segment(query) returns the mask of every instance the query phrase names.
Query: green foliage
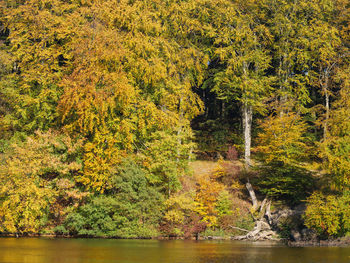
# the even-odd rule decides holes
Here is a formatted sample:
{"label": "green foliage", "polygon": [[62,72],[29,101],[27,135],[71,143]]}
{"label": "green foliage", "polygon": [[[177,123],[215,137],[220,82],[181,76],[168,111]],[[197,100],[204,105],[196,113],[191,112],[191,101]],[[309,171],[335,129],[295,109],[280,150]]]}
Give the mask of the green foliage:
{"label": "green foliage", "polygon": [[[147,233],[147,229],[154,231],[160,219],[163,208],[163,196],[160,192],[159,189],[148,182],[146,173],[140,166],[131,159],[126,159],[122,164],[118,174],[115,174],[112,179],[113,185],[113,196],[118,203],[117,208],[118,220],[120,220],[119,229],[119,236],[123,236],[124,230],[130,234],[128,235],[135,237],[139,236],[139,233]],[[143,237],[150,237],[148,234]],[[126,230],[130,229],[130,231],[126,231]]]}
{"label": "green foliage", "polygon": [[306,199],[312,192],[314,188],[315,184],[315,180],[310,172],[304,168],[296,167],[298,166],[287,165],[280,162],[269,163],[269,166],[260,166],[255,169],[257,169],[258,177],[254,178],[253,183],[259,186],[259,191],[271,197],[276,200],[282,200],[289,204],[296,204]]}
{"label": "green foliage", "polygon": [[131,238],[140,237],[152,237],[157,236],[156,227],[160,217],[162,201],[162,197],[156,189],[149,185],[142,169],[133,160],[124,160],[119,172],[112,177],[111,188],[108,195],[95,196],[86,204],[69,214],[63,224],[64,228],[58,228],[57,231],[63,233],[68,232],[75,235]]}
{"label": "green foliage", "polygon": [[226,191],[222,191],[219,195],[216,203],[216,207],[215,208],[219,217],[233,214],[232,208],[232,201],[228,192]]}
{"label": "green foliage", "polygon": [[69,214],[65,220],[64,224],[66,229],[72,234],[80,235],[93,236],[115,236],[115,231],[117,227],[117,222],[113,219],[114,212],[114,208],[116,205],[116,201],[111,197],[101,196],[93,198],[91,202],[79,208],[78,212]]}
{"label": "green foliage", "polygon": [[[325,170],[318,174],[330,176],[338,191],[347,191],[350,185],[350,130],[349,7],[346,0],[300,0],[290,1],[262,0],[194,0],[180,1],[138,0],[92,0],[88,1],[46,0],[13,1],[2,0],[0,7],[0,231],[21,232],[51,231],[58,224],[57,232],[92,236],[96,235],[130,237],[155,235],[159,222],[164,233],[189,237],[209,228],[227,228],[233,222],[239,227],[238,215],[244,217],[242,224],[250,225],[239,199],[234,196],[240,188],[233,176],[229,176],[219,167],[213,173],[198,175],[190,179],[187,167],[197,140],[200,150],[210,151],[214,158],[233,144],[240,152],[243,142],[241,131],[245,131],[245,158],[250,160],[250,137],[255,145],[252,164],[258,164],[260,171],[256,183],[262,194],[294,204],[306,198],[312,189],[311,175],[304,167],[317,166]],[[331,196],[323,196],[321,202],[334,204],[335,227],[327,223],[322,231],[324,235],[343,235],[347,230],[347,210],[341,220],[335,210],[344,206]],[[231,152],[232,160],[238,157],[236,150]],[[191,126],[199,129],[194,138]]]}
{"label": "green foliage", "polygon": [[256,23],[252,16],[259,16],[257,7],[255,1],[247,2],[243,8],[239,3],[228,1],[213,1],[210,7],[215,17],[210,25],[213,33],[212,36],[214,44],[211,48],[214,55],[212,61],[219,60],[222,68],[218,67],[212,70],[213,79],[215,84],[212,88],[218,95],[222,99],[229,101],[237,100],[242,104],[252,105],[258,111],[262,111],[265,106],[261,103],[269,91],[269,77],[264,75],[264,71],[269,67],[270,57],[268,56],[266,46],[271,36],[267,28],[262,24]]}
{"label": "green foliage", "polygon": [[164,192],[169,196],[174,192],[180,188],[180,183],[179,179],[186,171],[187,164],[191,156],[191,152],[194,146],[190,139],[190,135],[186,135],[185,131],[178,130],[177,136],[166,132],[160,132],[160,131],[153,133],[150,141],[146,145],[145,151],[143,152],[145,165],[149,172],[149,179],[152,184],[156,184],[162,187]]}
{"label": "green foliage", "polygon": [[325,195],[319,192],[315,192],[307,201],[307,208],[305,212],[305,225],[317,231],[318,234],[323,238],[332,236],[335,237],[343,236],[350,232],[350,196],[349,192],[345,192],[341,195]]}
{"label": "green foliage", "polygon": [[331,112],[329,122],[329,128],[326,139],[320,144],[320,155],[324,161],[323,166],[331,176],[339,189],[347,189],[350,185],[350,111],[350,80],[349,75],[350,71],[350,67],[346,67],[338,72],[338,77],[341,82],[342,86],[337,99],[334,103],[334,108]]}

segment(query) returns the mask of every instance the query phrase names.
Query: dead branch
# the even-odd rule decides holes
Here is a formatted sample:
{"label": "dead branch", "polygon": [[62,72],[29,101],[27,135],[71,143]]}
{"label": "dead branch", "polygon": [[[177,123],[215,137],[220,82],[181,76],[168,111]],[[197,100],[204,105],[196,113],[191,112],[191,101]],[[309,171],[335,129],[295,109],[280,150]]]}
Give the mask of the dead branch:
{"label": "dead branch", "polygon": [[246,232],[248,232],[249,234],[250,230],[248,230],[237,227],[229,225],[230,228],[231,226],[231,228]]}

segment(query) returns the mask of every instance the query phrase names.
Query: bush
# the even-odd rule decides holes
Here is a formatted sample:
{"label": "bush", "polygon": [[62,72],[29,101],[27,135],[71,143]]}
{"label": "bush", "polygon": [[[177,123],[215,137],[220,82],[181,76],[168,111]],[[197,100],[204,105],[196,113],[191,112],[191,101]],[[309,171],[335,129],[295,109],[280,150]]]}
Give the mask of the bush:
{"label": "bush", "polygon": [[18,140],[12,143],[1,156],[0,165],[0,231],[5,232],[18,232],[20,233],[33,232],[37,233],[41,231],[49,224],[50,214],[60,198],[58,189],[55,188],[56,178],[71,177],[80,172],[81,166],[79,162],[80,150],[82,144],[81,140],[74,141],[68,136],[57,131],[49,131],[45,132],[37,131],[32,137],[22,138],[18,135]]}
{"label": "bush", "polygon": [[[68,215],[63,225],[70,234],[88,236],[97,236],[131,238],[141,237],[145,238],[157,236],[158,234],[157,229],[162,210],[162,197],[157,190],[149,184],[143,171],[133,160],[124,160],[120,168],[118,173],[113,176],[111,184],[112,188],[104,195],[94,197],[87,203]],[[66,231],[59,229],[63,233]]]}
{"label": "bush", "polygon": [[313,194],[308,198],[307,203],[307,208],[304,215],[305,221],[305,225],[310,228],[315,230],[321,238],[334,237],[339,237],[347,235],[350,231],[350,193],[349,191],[339,195],[325,195],[322,193],[317,192]]}
{"label": "bush", "polygon": [[221,217],[226,215],[230,215],[234,212],[232,211],[233,207],[232,201],[230,198],[230,194],[225,190],[223,190],[219,195],[217,199],[216,206],[215,208],[218,216]]}
{"label": "bush", "polygon": [[235,146],[229,146],[229,147],[226,154],[226,159],[232,161],[237,160],[238,158],[238,152]]}
{"label": "bush", "polygon": [[[117,228],[119,222],[114,218],[115,214],[115,209],[117,202],[112,197],[100,196],[92,199],[91,202],[83,206],[76,212],[74,212],[68,215],[64,223],[65,228],[73,235],[96,236],[115,236],[115,231]],[[61,232],[65,232],[64,230]]]}
{"label": "bush", "polygon": [[202,217],[196,212],[198,208],[199,203],[195,201],[195,192],[187,192],[181,194],[173,195],[165,202],[166,210],[161,226],[161,230],[163,234],[170,236],[184,236],[185,238],[189,238],[195,235],[197,235],[206,228],[206,223],[202,221]]}
{"label": "bush", "polygon": [[253,179],[253,183],[259,187],[261,192],[271,197],[276,199],[281,200],[291,205],[294,205],[307,198],[311,193],[313,189],[315,182],[310,172],[305,169],[291,165],[284,164],[280,162],[276,162],[266,166],[260,166],[258,172],[259,175]]}

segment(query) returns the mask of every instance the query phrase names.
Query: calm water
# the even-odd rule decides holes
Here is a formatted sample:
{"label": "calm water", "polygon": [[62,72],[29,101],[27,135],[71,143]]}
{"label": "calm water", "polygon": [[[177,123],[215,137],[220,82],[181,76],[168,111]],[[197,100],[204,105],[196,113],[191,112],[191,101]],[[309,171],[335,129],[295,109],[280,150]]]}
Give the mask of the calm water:
{"label": "calm water", "polygon": [[0,262],[4,262],[8,263],[13,262],[40,263],[63,262],[76,263],[87,262],[146,263],[250,263],[350,263],[350,248],[323,247],[291,248],[278,245],[257,244],[240,242],[221,241],[186,241],[126,240],[82,239],[56,239],[34,238],[0,238]]}

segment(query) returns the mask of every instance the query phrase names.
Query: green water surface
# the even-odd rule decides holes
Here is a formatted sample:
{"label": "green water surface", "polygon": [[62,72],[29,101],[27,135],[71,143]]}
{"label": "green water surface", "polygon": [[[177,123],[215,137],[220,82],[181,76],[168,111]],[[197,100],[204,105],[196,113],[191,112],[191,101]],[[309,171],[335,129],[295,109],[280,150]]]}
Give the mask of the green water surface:
{"label": "green water surface", "polygon": [[350,247],[317,247],[295,248],[264,243],[257,243],[226,241],[191,241],[173,240],[169,241],[147,240],[125,240],[103,239],[60,239],[38,238],[0,238],[0,262],[10,263],[15,262],[37,263],[64,262],[74,263],[87,262],[95,263],[99,262],[134,263],[216,263],[350,263]]}

